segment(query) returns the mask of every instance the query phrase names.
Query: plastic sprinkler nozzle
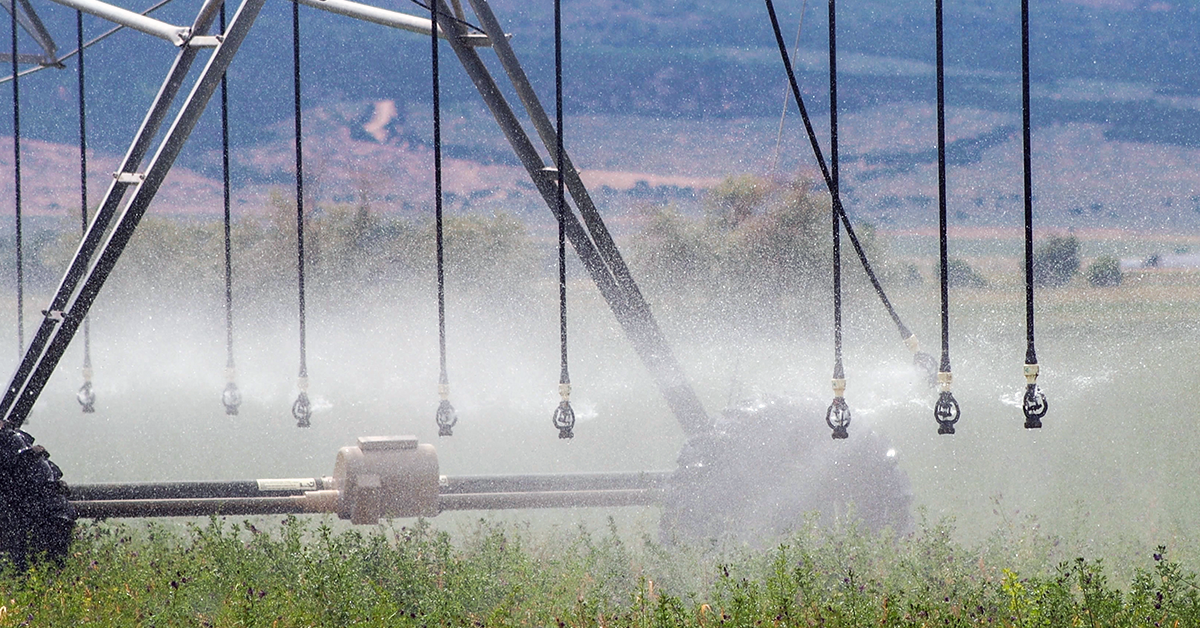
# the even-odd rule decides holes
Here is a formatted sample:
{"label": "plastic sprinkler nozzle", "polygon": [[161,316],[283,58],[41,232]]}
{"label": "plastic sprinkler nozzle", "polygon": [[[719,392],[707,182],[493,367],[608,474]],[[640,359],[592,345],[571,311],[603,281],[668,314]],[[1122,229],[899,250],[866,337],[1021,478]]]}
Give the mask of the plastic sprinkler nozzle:
{"label": "plastic sprinkler nozzle", "polygon": [[1024,372],[1027,382],[1022,407],[1026,420],[1024,425],[1025,429],[1037,429],[1042,427],[1041,419],[1048,413],[1048,402],[1044,394],[1037,385],[1036,381],[1039,373],[1039,366],[1035,364],[1024,364]]}
{"label": "plastic sprinkler nozzle", "polygon": [[939,426],[938,435],[950,435],[955,434],[954,424],[959,420],[961,412],[958,404],[951,393],[952,375],[948,372],[937,372],[937,378],[941,391],[935,407],[934,416]]}
{"label": "plastic sprinkler nozzle", "polygon": [[95,413],[95,406],[96,396],[94,391],[92,382],[86,379],[77,393],[76,397],[81,407],[81,411],[86,414]]}
{"label": "plastic sprinkler nozzle", "polygon": [[452,436],[452,428],[457,424],[457,415],[448,398],[449,394],[448,385],[444,384],[439,384],[439,394],[441,398],[436,414],[436,422],[439,428],[439,436]]}
{"label": "plastic sprinkler nozzle", "polygon": [[569,439],[573,438],[573,429],[575,422],[575,414],[570,404],[570,384],[566,383],[560,383],[560,393],[561,399],[560,403],[555,410],[553,416],[553,424],[559,431],[559,439]]}
{"label": "plastic sprinkler nozzle", "polygon": [[844,398],[844,393],[847,381],[843,378],[834,378],[832,381],[834,393],[834,398],[826,413],[826,423],[832,430],[832,438],[836,440],[847,439],[849,435],[847,429],[851,421],[851,414]]}
{"label": "plastic sprinkler nozzle", "polygon": [[231,368],[226,371],[227,377],[227,384],[222,393],[221,400],[224,406],[226,414],[230,416],[236,416],[242,401],[242,396],[235,382],[235,371]]}
{"label": "plastic sprinkler nozzle", "polygon": [[300,392],[292,407],[292,413],[297,422],[297,427],[302,428],[307,428],[311,426],[310,421],[312,410],[310,401],[306,392],[307,388],[307,377],[302,377],[299,381]]}

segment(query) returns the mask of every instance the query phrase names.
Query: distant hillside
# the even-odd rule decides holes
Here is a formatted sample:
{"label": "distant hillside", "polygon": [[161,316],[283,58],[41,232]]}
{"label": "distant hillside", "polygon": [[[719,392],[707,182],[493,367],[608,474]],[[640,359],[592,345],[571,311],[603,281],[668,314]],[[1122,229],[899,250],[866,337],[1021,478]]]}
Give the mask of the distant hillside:
{"label": "distant hillside", "polygon": [[[774,94],[782,76],[763,2],[740,0],[654,2],[647,0],[569,0],[565,1],[568,107],[577,112],[693,117],[771,115],[776,107]],[[1179,99],[1200,96],[1200,8],[1193,2],[1153,0],[1054,0],[1032,3],[1034,81],[1048,88],[1076,79],[1112,84],[1097,93],[1074,97],[1059,95],[1039,104],[1039,123],[1066,121],[1110,122],[1119,137],[1188,145],[1200,145],[1200,129],[1191,105],[1115,95],[1120,83],[1148,84],[1155,93]],[[428,45],[421,37],[301,8],[305,97],[308,104],[386,99],[402,103],[428,102]],[[932,97],[933,3],[926,0],[862,0],[839,5],[839,39],[845,59],[844,105],[850,109],[886,102],[925,101]],[[1015,105],[1014,82],[1019,70],[1018,6],[1014,1],[969,0],[947,4],[947,59],[953,69],[947,95],[956,105],[1006,111]],[[173,50],[148,36],[126,31],[89,50],[92,109],[97,146],[119,150],[132,131],[165,70]],[[236,141],[254,144],[269,135],[270,125],[290,117],[290,13],[288,2],[269,2],[230,74]],[[552,74],[550,1],[496,0],[492,3],[534,79],[548,91]],[[74,72],[46,71],[23,81],[29,114],[25,123],[32,136],[63,141],[72,138]],[[814,104],[820,106],[824,90],[825,2],[808,1],[800,47],[807,52],[802,78]],[[34,2],[64,50],[74,41],[73,12],[51,2]],[[453,64],[446,74],[447,101],[476,101],[478,96]],[[782,0],[777,3],[790,42],[807,0]],[[195,4],[178,1],[155,15],[177,23],[190,23]],[[378,5],[415,14],[425,11],[412,2],[389,0]],[[89,16],[84,27],[90,37],[108,26]],[[0,116],[0,134],[7,134],[7,116]],[[134,10],[149,2],[129,3]]]}
{"label": "distant hillside", "polygon": [[[711,181],[730,172],[806,171],[812,160],[794,119],[785,126],[783,157],[774,159],[777,122],[783,95],[783,75],[763,3],[752,0],[565,0],[567,93],[570,149],[595,183],[631,196],[616,198],[625,209],[643,202],[692,202]],[[1200,219],[1200,183],[1192,165],[1200,155],[1200,6],[1176,0],[1048,0],[1033,3],[1033,78],[1039,194],[1057,225],[1100,221],[1113,226],[1145,226],[1146,203],[1191,225]],[[429,140],[428,40],[301,7],[304,102],[309,132],[332,142],[313,149],[351,148],[359,156],[319,157],[310,167],[324,173],[330,201],[352,198],[367,179],[406,208],[421,206]],[[886,225],[927,221],[932,154],[933,4],[930,0],[860,0],[839,3],[840,76],[848,189],[855,212]],[[1018,185],[1011,180],[1019,119],[1019,4],[1001,0],[960,0],[946,6],[952,177],[971,206],[955,213],[964,221],[1007,221]],[[258,191],[290,182],[287,154],[291,124],[290,4],[270,1],[230,72],[231,119],[238,184]],[[109,156],[123,152],[172,57],[174,49],[143,34],[124,32],[87,51],[91,146]],[[447,48],[444,79],[448,153],[470,177],[457,183],[466,198],[509,199],[517,212],[538,205],[505,142]],[[22,80],[23,131],[30,139],[65,145],[76,142],[74,61],[67,70],[46,70]],[[541,94],[552,94],[551,2],[522,0],[493,0],[492,4]],[[806,6],[797,60],[803,92],[813,113],[823,119],[827,76],[824,1],[776,0],[790,44]],[[197,129],[179,164],[210,181],[219,174],[215,107]],[[73,12],[50,2],[33,1],[65,51],[74,41]],[[194,4],[177,0],[155,16],[180,24],[191,22]],[[389,0],[378,5],[419,15],[425,11],[412,2]],[[84,23],[88,38],[108,27],[90,16]],[[0,136],[11,135],[11,117],[0,114]],[[386,169],[372,160],[392,160]]]}

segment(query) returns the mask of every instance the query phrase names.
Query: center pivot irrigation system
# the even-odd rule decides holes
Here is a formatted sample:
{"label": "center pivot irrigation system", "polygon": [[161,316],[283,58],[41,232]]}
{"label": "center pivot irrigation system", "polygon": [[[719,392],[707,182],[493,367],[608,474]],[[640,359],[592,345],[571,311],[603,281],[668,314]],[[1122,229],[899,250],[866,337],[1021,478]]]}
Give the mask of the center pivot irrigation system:
{"label": "center pivot irrigation system", "polygon": [[[179,51],[90,222],[85,184],[81,198],[84,237],[0,401],[0,527],[4,552],[21,562],[29,552],[65,552],[75,517],[176,516],[327,512],[366,525],[384,517],[431,516],[449,510],[664,504],[664,518],[685,531],[708,532],[720,517],[745,518],[750,482],[770,497],[774,519],[799,514],[781,507],[775,490],[800,475],[821,495],[797,506],[808,510],[830,501],[856,501],[874,525],[907,526],[907,481],[870,433],[845,443],[851,418],[841,352],[840,236],[844,231],[915,362],[941,390],[934,412],[941,434],[952,434],[960,412],[951,392],[946,280],[945,179],[941,0],[937,0],[938,58],[938,127],[941,233],[942,354],[940,364],[923,352],[886,295],[843,208],[838,181],[835,1],[829,0],[831,139],[828,166],[802,98],[771,0],[764,0],[787,77],[832,201],[835,361],[833,376],[834,401],[824,413],[838,451],[817,455],[819,447],[795,444],[794,422],[819,420],[820,408],[802,405],[727,411],[722,421],[714,421],[701,405],[563,145],[561,6],[555,1],[556,119],[552,124],[487,0],[467,0],[475,16],[469,21],[459,0],[432,0],[425,18],[345,0],[293,0],[298,279],[300,311],[300,394],[292,408],[299,426],[307,427],[310,416],[304,358],[304,242],[299,53],[299,4],[367,22],[427,35],[432,41],[440,373],[439,435],[450,436],[458,418],[450,403],[445,361],[445,324],[442,282],[442,195],[438,52],[441,39],[450,45],[558,223],[562,400],[552,418],[561,439],[574,437],[567,362],[565,244],[569,241],[689,438],[674,472],[453,477],[440,475],[434,447],[410,437],[369,437],[339,451],[331,477],[248,481],[75,486],[68,491],[58,468],[21,428],[75,333],[86,323],[89,310],[210,100],[220,87],[225,168],[226,304],[230,330],[228,138],[224,76],[266,0],[242,0],[226,25],[224,0],[204,0],[191,26],[177,26],[97,0],[52,0],[77,10],[78,49],[62,56],[28,0],[0,0],[11,13],[12,50],[2,57],[12,64],[19,301],[20,293],[20,76],[78,57],[81,171],[86,174],[86,145],[82,13],[115,22],[116,29],[127,28],[163,39]],[[1023,2],[1028,348],[1026,359],[1025,428],[1038,428],[1047,404],[1036,384],[1038,369],[1033,340],[1032,249],[1028,98],[1028,1]],[[835,459],[857,446],[867,448],[853,470],[865,475],[853,481],[835,473],[825,477],[798,463],[780,466],[764,451],[791,458]],[[494,52],[534,131],[530,135],[479,54],[486,47]],[[228,413],[235,415],[241,398],[233,378],[232,335],[228,337],[230,381],[221,397]],[[84,386],[78,395],[85,412],[94,408],[90,364],[85,350]],[[16,48],[20,27],[42,48],[38,54],[21,54]],[[706,498],[703,494],[724,482],[730,499]],[[748,477],[758,470],[777,483]],[[713,502],[729,505],[717,514]],[[191,72],[204,55],[202,71]],[[177,112],[163,132],[170,111]]]}

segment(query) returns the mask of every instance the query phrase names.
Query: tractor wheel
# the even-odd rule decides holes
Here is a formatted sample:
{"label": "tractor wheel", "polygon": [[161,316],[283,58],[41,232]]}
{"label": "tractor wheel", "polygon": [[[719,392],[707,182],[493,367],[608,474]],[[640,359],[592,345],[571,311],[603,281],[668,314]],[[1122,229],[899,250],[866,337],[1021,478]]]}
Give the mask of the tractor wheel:
{"label": "tractor wheel", "polygon": [[667,490],[661,529],[665,539],[707,539],[729,537],[745,540],[772,538],[805,525],[807,516],[816,515],[824,525],[852,518],[875,532],[887,528],[901,535],[912,528],[910,483],[906,474],[897,464],[895,454],[880,435],[850,425],[850,439],[833,440],[824,421],[825,407],[816,401],[804,402],[775,402],[748,409],[728,411],[712,432],[689,439],[679,456],[679,468]]}
{"label": "tractor wheel", "polygon": [[0,553],[19,569],[25,569],[31,560],[43,557],[59,561],[66,557],[77,514],[67,498],[69,491],[62,479],[61,470],[49,459],[49,455],[44,448],[33,444],[34,438],[21,430],[5,429],[0,431]]}

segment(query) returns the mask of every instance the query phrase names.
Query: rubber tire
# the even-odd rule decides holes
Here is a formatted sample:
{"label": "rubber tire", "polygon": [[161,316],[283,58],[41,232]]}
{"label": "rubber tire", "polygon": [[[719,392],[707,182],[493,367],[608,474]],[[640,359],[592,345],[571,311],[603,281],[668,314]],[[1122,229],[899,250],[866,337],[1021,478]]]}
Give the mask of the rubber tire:
{"label": "rubber tire", "polygon": [[778,401],[749,409],[728,411],[712,432],[691,438],[680,453],[678,470],[666,492],[660,529],[665,541],[731,538],[749,542],[770,540],[805,525],[809,516],[818,515],[822,526],[852,520],[876,532],[888,528],[900,535],[912,530],[913,521],[910,509],[912,498],[909,479],[883,437],[851,424],[849,439],[833,440],[824,421],[826,407],[818,402]]}
{"label": "rubber tire", "polygon": [[49,454],[40,446],[34,445],[34,438],[21,430],[0,429],[0,553],[18,569],[23,571],[34,559],[43,558],[60,561],[67,555],[75,524],[76,512],[68,500],[69,490],[57,465],[49,460]]}

